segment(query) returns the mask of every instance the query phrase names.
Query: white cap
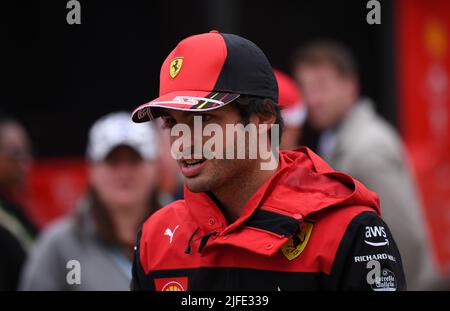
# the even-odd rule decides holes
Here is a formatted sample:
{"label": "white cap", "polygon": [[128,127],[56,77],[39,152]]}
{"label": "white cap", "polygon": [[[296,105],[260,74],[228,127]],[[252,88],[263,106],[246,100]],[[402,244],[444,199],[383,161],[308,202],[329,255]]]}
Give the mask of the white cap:
{"label": "white cap", "polygon": [[307,113],[307,109],[305,104],[296,104],[292,107],[289,107],[283,110],[281,110],[282,117],[285,124],[285,125],[290,126],[294,126],[294,127],[303,125],[306,119]]}
{"label": "white cap", "polygon": [[156,131],[152,123],[145,123],[139,124],[132,122],[130,112],[114,112],[102,117],[94,123],[89,132],[88,143],[86,153],[89,160],[94,161],[103,161],[114,148],[124,145],[132,148],[141,155],[144,160],[151,160],[157,157],[159,152],[158,147],[158,139]]}

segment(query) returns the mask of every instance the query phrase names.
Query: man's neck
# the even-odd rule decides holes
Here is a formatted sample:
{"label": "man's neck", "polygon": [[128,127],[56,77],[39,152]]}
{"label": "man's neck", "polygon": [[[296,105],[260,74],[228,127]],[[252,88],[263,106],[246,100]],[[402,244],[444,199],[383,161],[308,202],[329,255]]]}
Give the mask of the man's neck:
{"label": "man's neck", "polygon": [[246,174],[240,174],[219,189],[212,191],[212,192],[215,197],[215,202],[221,210],[225,217],[229,225],[238,219],[242,213],[243,208],[253,194],[268,180],[276,173],[278,166],[271,170],[261,170],[259,162],[255,167]]}

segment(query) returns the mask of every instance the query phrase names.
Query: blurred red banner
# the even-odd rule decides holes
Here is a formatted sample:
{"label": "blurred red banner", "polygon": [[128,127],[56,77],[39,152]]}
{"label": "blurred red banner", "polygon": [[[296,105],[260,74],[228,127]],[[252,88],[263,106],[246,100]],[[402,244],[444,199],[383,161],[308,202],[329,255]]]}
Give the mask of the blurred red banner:
{"label": "blurred red banner", "polygon": [[424,216],[428,223],[434,251],[435,258],[442,271],[450,271],[450,112],[450,80],[450,47],[449,43],[450,25],[450,0],[397,0],[396,5],[396,36],[398,85],[399,105],[398,110],[400,128],[410,154],[422,195],[424,206]]}
{"label": "blurred red banner", "polygon": [[39,227],[42,227],[52,220],[70,213],[74,208],[77,202],[81,197],[86,189],[87,183],[87,169],[84,159],[44,159],[36,160],[33,164],[30,172],[25,199],[25,204],[28,213]]}

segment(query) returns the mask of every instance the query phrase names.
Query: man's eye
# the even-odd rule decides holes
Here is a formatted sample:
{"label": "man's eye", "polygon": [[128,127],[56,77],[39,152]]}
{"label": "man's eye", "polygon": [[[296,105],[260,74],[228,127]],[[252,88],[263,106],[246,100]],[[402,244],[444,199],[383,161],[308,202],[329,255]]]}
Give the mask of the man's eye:
{"label": "man's eye", "polygon": [[211,120],[212,118],[212,116],[207,114],[203,114],[202,116],[202,120],[203,122],[207,122]]}
{"label": "man's eye", "polygon": [[164,129],[172,128],[176,123],[176,120],[172,118],[162,118],[163,122],[162,127]]}

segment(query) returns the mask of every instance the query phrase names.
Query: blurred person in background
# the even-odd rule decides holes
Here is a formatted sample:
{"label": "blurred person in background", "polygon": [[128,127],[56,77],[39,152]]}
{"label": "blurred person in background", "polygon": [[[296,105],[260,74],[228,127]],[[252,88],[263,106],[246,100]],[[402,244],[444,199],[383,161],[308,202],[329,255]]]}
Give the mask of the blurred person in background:
{"label": "blurred person in background", "polygon": [[164,127],[163,122],[159,119],[155,121],[155,128],[158,132],[158,140],[159,144],[161,172],[160,177],[160,202],[162,207],[176,200],[183,199],[184,195],[183,191],[184,183],[184,178],[179,169],[177,162],[172,159],[171,152],[170,133],[170,129]]}
{"label": "blurred person in background", "polygon": [[17,289],[19,279],[21,270],[26,257],[25,249],[21,244],[19,240],[15,237],[13,233],[4,226],[0,225],[0,248],[1,252],[0,261],[0,291],[13,291]]}
{"label": "blurred person in background", "polygon": [[423,281],[433,273],[432,257],[427,236],[426,224],[422,216],[420,198],[403,144],[395,129],[378,115],[371,100],[361,97],[356,62],[352,54],[345,46],[333,41],[319,40],[309,44],[298,50],[294,56],[293,72],[301,87],[303,97],[308,108],[308,123],[320,133],[316,151],[335,169],[348,173],[379,194],[383,216],[396,239],[402,258],[409,289],[418,288]]}
{"label": "blurred person in background", "polygon": [[302,131],[303,124],[306,118],[306,107],[303,103],[299,89],[295,81],[285,73],[279,70],[275,69],[274,70],[275,77],[277,81],[279,96],[279,105],[281,110],[281,114],[284,122],[283,134],[280,146],[281,149],[286,150],[291,150],[299,147],[299,143]]}
{"label": "blurred person in background", "polygon": [[15,119],[7,115],[0,113],[0,212],[2,223],[5,227],[14,228],[14,233],[27,249],[30,245],[37,232],[36,226],[32,222],[26,213],[21,203],[22,196],[31,162],[31,145],[30,140],[23,126]]}
{"label": "blurred person in background", "polygon": [[[90,130],[87,148],[87,156],[89,163],[89,188],[85,197],[79,204],[74,214],[56,222],[43,232],[39,238],[36,246],[26,264],[22,275],[20,287],[23,290],[129,290],[131,275],[133,248],[138,229],[145,219],[159,208],[158,196],[159,188],[159,148],[155,129],[147,124],[133,124],[130,119],[130,114],[126,112],[117,112],[105,116],[97,121]],[[66,280],[69,270],[67,265],[70,260],[77,260],[80,265],[80,276],[78,284],[71,284]]]}
{"label": "blurred person in background", "polygon": [[36,231],[36,227],[29,219],[20,203],[21,196],[30,164],[31,157],[30,146],[30,141],[26,132],[22,125],[13,118],[4,114],[0,113],[0,248],[1,252],[0,261],[0,290],[16,290],[21,270],[28,251],[31,247]]}

